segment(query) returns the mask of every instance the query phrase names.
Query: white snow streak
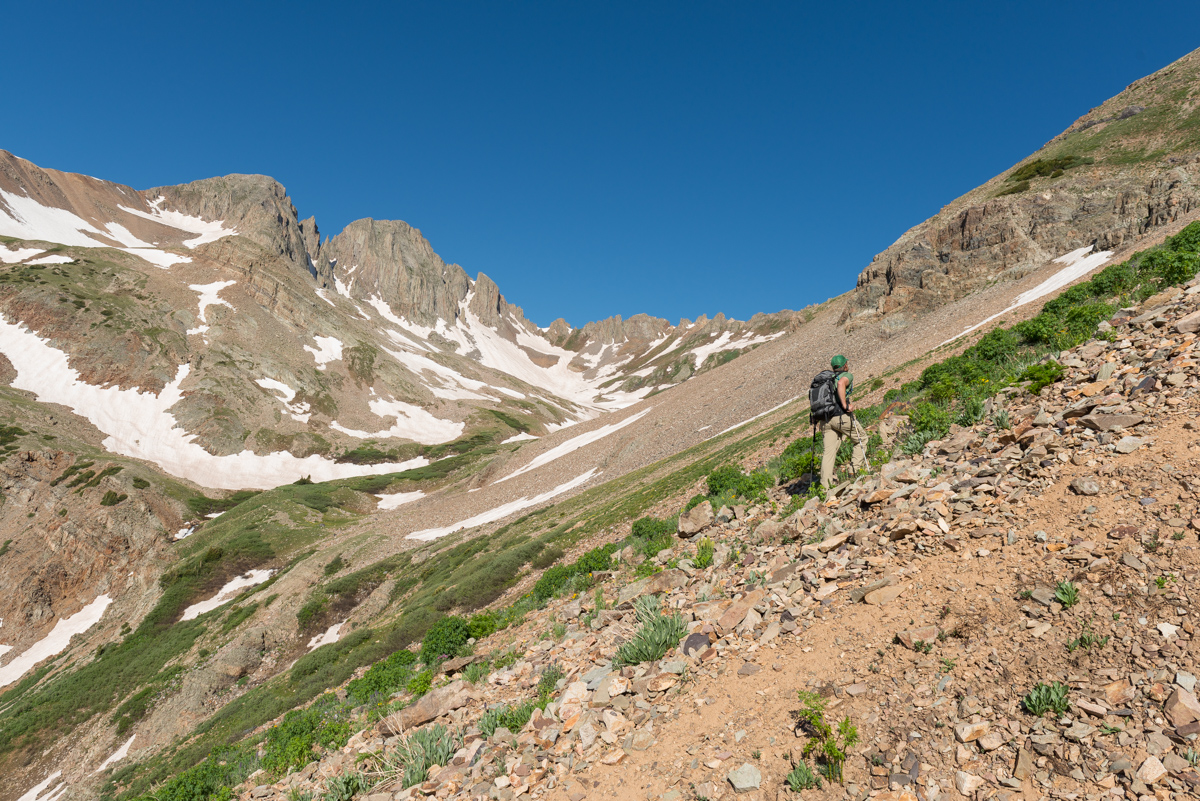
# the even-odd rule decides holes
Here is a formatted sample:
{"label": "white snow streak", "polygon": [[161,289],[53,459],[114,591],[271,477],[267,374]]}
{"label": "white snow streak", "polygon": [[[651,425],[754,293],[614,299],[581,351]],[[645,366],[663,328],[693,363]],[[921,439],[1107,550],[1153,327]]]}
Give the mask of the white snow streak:
{"label": "white snow streak", "polygon": [[759,336],[748,334],[738,339],[734,340],[731,332],[726,331],[721,333],[717,339],[711,342],[693,349],[688,352],[694,356],[696,368],[701,367],[709,356],[720,351],[738,350],[770,341],[780,336],[786,332],[778,332],[774,334]]}
{"label": "white snow streak", "polygon": [[415,501],[425,496],[425,492],[417,490],[417,491],[393,493],[391,494],[377,494],[376,496],[379,500],[377,506],[377,510],[389,510],[397,508],[401,505]]}
{"label": "white snow streak", "polygon": [[112,764],[119,761],[128,755],[129,750],[136,736],[136,734],[129,738],[118,750],[104,760],[100,765],[93,773],[99,773]]}
{"label": "white snow streak", "polygon": [[[774,407],[734,425],[705,440],[706,441],[730,432],[738,428],[768,415],[792,402],[796,398],[792,398],[781,403]],[[711,426],[705,426],[697,431],[703,430]]]}
{"label": "white snow streak", "polygon": [[181,622],[194,619],[201,615],[214,610],[238,595],[244,590],[267,581],[275,571],[271,570],[251,570],[247,573],[233,579],[224,585],[212,598],[189,606],[182,615]]}
{"label": "white snow streak", "polygon": [[[490,400],[487,396],[478,394],[478,391],[490,387],[484,382],[467,378],[456,371],[422,355],[406,351],[395,351],[384,347],[386,352],[419,377],[424,372],[433,373],[440,382],[440,386],[425,384],[436,397],[451,399],[467,399]],[[391,331],[387,331],[389,335],[400,336]]]}
{"label": "white snow streak", "polygon": [[1002,311],[992,315],[980,322],[966,329],[940,344],[945,345],[979,328],[1011,311],[1064,287],[1107,262],[1112,255],[1112,251],[1099,251],[1091,254],[1094,246],[1089,245],[1054,259],[1053,263],[1067,265],[1035,287],[1017,296],[1013,303]]}
{"label": "white snow streak", "polygon": [[501,444],[507,444],[515,442],[540,439],[538,437],[525,432],[521,432],[504,440],[503,440]]}
{"label": "white snow streak", "polygon": [[306,345],[302,347],[313,355],[319,370],[325,370],[327,363],[343,359],[343,343],[335,337],[313,336],[318,348]]}
{"label": "white snow streak", "polygon": [[78,372],[70,367],[66,354],[20,324],[11,324],[0,315],[0,348],[18,372],[11,386],[33,392],[41,402],[65,405],[107,435],[102,444],[110,452],[154,462],[167,472],[214,489],[272,488],[308,475],[316,482],[362,475],[392,473],[429,464],[422,456],[403,463],[367,465],[340,464],[316,455],[300,458],[286,451],[260,456],[248,450],[228,456],[214,456],[194,441],[195,436],[176,426],[176,419],[167,411],[184,397],[180,386],[189,373],[189,365],[180,365],[175,378],[157,395],[134,388],[124,390],[114,386],[98,387],[81,382]]}
{"label": "white snow streak", "polygon": [[200,234],[196,238],[184,241],[184,245],[190,249],[237,233],[236,228],[224,228],[224,221],[214,221],[210,222],[174,211],[163,211],[160,206],[166,198],[161,197],[150,203],[155,212],[149,213],[123,206],[118,206],[121,210],[129,214],[163,224],[186,232]]}
{"label": "white snow streak", "polygon": [[296,395],[296,391],[286,384],[272,379],[264,378],[256,380],[256,384],[261,387],[279,393],[277,398],[285,407],[293,419],[306,424],[311,416],[309,404],[304,402],[296,404],[291,403]]}
{"label": "white snow streak", "polygon": [[10,264],[20,262],[44,251],[44,248],[18,248],[14,250],[10,250],[6,247],[0,244],[0,263],[6,263]]}
{"label": "white snow streak", "polygon": [[393,417],[397,421],[391,428],[373,433],[347,428],[334,421],[330,424],[331,428],[360,439],[377,438],[403,438],[429,445],[452,441],[461,435],[465,427],[464,423],[445,420],[435,417],[420,407],[400,401],[376,398],[369,401],[369,408],[375,415],[382,418]]}
{"label": "white snow streak", "polygon": [[651,409],[647,408],[618,422],[606,425],[572,438],[539,455],[523,467],[495,482],[500,483],[535,469],[587,445],[597,441],[631,424],[647,414]]}
{"label": "white snow streak", "polygon": [[[199,311],[198,315],[201,323],[207,323],[206,310],[208,306],[222,305],[234,309],[229,302],[219,297],[219,291],[236,284],[236,281],[220,281],[202,285],[189,285],[189,288],[199,293]],[[208,330],[208,325],[203,325],[195,329],[189,329],[187,334],[203,333]]]}
{"label": "white snow streak", "polygon": [[344,626],[346,621],[333,624],[328,630],[312,637],[308,643],[308,652],[322,646],[328,644],[336,643],[339,638],[341,628]]}
{"label": "white snow streak", "polygon": [[56,254],[53,254],[30,261],[29,264],[34,265],[48,265],[69,263],[75,260],[70,257]]}
{"label": "white snow streak", "polygon": [[336,308],[336,304],[331,300],[327,297],[325,288],[316,288],[316,293],[320,298],[330,305]]}
{"label": "white snow streak", "polygon": [[[8,207],[8,212],[0,207],[0,235],[29,240],[37,240],[82,247],[114,247],[141,258],[164,269],[178,263],[191,262],[189,257],[172,254],[150,246],[136,237],[123,226],[116,223],[107,223],[103,231],[68,210],[43,205],[32,198],[13,194],[0,189],[0,198]],[[119,243],[116,247],[105,239]]]}
{"label": "white snow streak", "polygon": [[53,773],[44,780],[32,788],[20,797],[17,801],[50,801],[51,797],[56,797],[61,791],[56,782],[55,787],[57,791],[45,796],[41,795],[50,785],[53,782],[61,776],[61,769]]}
{"label": "white snow streak", "polygon": [[50,633],[0,669],[0,687],[6,686],[18,680],[27,671],[43,660],[59,653],[68,647],[72,635],[83,633],[100,620],[112,599],[106,594],[98,597],[91,603],[72,616],[58,620]]}
{"label": "white snow streak", "polygon": [[530,507],[535,506],[585,483],[598,473],[594,467],[585,473],[544,493],[535,496],[531,498],[523,497],[503,505],[445,527],[422,530],[408,535],[408,538],[425,541],[430,541],[463,529],[467,529],[494,522],[514,513]]}

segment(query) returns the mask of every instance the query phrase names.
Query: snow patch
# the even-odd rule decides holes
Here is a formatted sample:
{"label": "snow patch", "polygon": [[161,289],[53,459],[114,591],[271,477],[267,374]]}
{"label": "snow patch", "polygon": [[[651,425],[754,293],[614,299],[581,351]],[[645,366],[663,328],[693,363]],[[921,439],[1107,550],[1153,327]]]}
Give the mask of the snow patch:
{"label": "snow patch", "polygon": [[430,445],[452,441],[461,435],[465,427],[464,423],[445,420],[436,417],[420,407],[400,401],[376,398],[369,401],[369,407],[372,413],[381,418],[393,417],[397,421],[391,428],[374,433],[346,428],[335,421],[330,424],[331,428],[360,439],[377,438],[403,438]]}
{"label": "snow patch", "polygon": [[504,440],[503,440],[501,444],[507,444],[515,442],[540,439],[538,437],[525,432],[521,432]]}
{"label": "snow patch", "polygon": [[[786,333],[780,332],[768,335],[756,336],[749,334],[735,340],[731,332],[725,331],[716,340],[688,351],[694,358],[697,369],[702,366],[707,358],[714,353],[731,350],[740,350],[758,344],[768,342]],[[712,332],[709,336],[715,336],[717,332]]]}
{"label": "snow patch", "polygon": [[343,359],[343,343],[335,337],[313,336],[318,348],[305,345],[303,349],[313,354],[319,370],[325,370],[327,363]]}
{"label": "snow patch", "polygon": [[10,250],[6,247],[0,244],[0,263],[5,263],[9,264],[21,262],[45,250],[42,248],[18,248],[14,250]]}
{"label": "snow patch", "polygon": [[[768,415],[792,402],[796,398],[792,398],[781,403],[763,412],[734,425],[707,439],[715,438]],[[710,427],[709,425],[697,430],[700,431]]]}
{"label": "snow patch", "polygon": [[[29,790],[18,799],[18,801],[51,801],[52,798],[56,798],[67,785],[55,781],[61,776],[62,771],[58,770],[53,773],[44,780]],[[50,786],[53,781],[55,784],[55,790],[48,795],[43,796],[42,793]]]}
{"label": "snow patch", "polygon": [[[425,466],[430,462],[421,456],[406,462],[369,465],[340,464],[315,454],[301,459],[286,451],[261,456],[247,450],[229,456],[215,456],[195,442],[195,436],[178,427],[168,410],[184,397],[180,387],[189,372],[189,365],[180,365],[175,378],[158,395],[135,388],[101,387],[82,382],[77,371],[70,367],[67,355],[21,324],[12,324],[0,315],[0,351],[6,355],[18,373],[11,386],[33,392],[39,401],[67,406],[106,435],[102,444],[109,452],[153,462],[172,475],[185,478],[206,487],[223,489],[272,488],[308,475],[317,482],[356,476],[385,474]],[[455,436],[461,432],[461,424],[447,424],[455,426]],[[446,423],[430,417],[436,423]]]}
{"label": "snow patch", "polygon": [[182,615],[181,621],[192,620],[203,614],[212,611],[237,596],[244,590],[267,581],[275,572],[274,570],[251,570],[242,576],[236,577],[225,584],[212,598],[189,606]]}
{"label": "snow patch", "polygon": [[323,288],[317,288],[315,291],[318,296],[327,303],[332,306],[336,308],[336,304],[326,295],[326,290]]}
{"label": "snow patch", "polygon": [[391,494],[377,494],[376,496],[379,500],[377,506],[377,510],[389,510],[397,508],[401,505],[415,501],[425,496],[425,492],[417,490],[417,491],[393,493]]}
{"label": "snow patch", "polygon": [[263,378],[256,380],[256,384],[261,387],[279,393],[277,398],[285,407],[293,419],[303,423],[307,423],[311,415],[309,404],[304,402],[296,404],[291,403],[297,394],[288,384],[271,379]]}
{"label": "snow patch", "polygon": [[112,600],[107,594],[99,596],[91,603],[72,616],[58,620],[50,633],[21,654],[0,668],[0,687],[6,686],[18,680],[26,672],[40,662],[63,651],[68,647],[71,637],[86,631],[99,621]]}
{"label": "snow patch", "polygon": [[90,247],[114,247],[113,241],[119,243],[118,249],[139,257],[161,268],[167,268],[178,263],[190,262],[190,258],[169,253],[153,247],[137,238],[122,225],[109,222],[102,231],[69,210],[42,205],[34,199],[0,190],[0,234],[21,239],[47,241],[71,246]]}
{"label": "snow patch", "polygon": [[[467,378],[454,370],[422,355],[405,351],[395,351],[384,347],[386,352],[419,377],[424,372],[433,373],[440,382],[440,386],[426,384],[432,394],[439,398],[470,400],[489,400],[487,396],[478,394],[478,391],[490,387],[484,382]],[[399,335],[392,331],[387,331],[394,338]]]}
{"label": "snow patch", "polygon": [[30,261],[29,264],[34,265],[48,265],[69,263],[75,260],[70,257],[57,254],[53,254]]}
{"label": "snow patch", "polygon": [[338,642],[341,629],[347,621],[343,621],[333,625],[323,633],[316,635],[309,640],[308,645],[308,649],[310,652],[321,646]]}
{"label": "snow patch", "polygon": [[500,483],[535,469],[607,436],[631,424],[646,415],[652,408],[647,408],[628,417],[618,422],[602,426],[591,431],[572,438],[539,455],[526,465],[496,482]]}
{"label": "snow patch", "polygon": [[165,197],[160,197],[149,203],[154,212],[150,213],[119,205],[121,210],[129,214],[156,222],[190,233],[199,234],[196,238],[184,241],[184,245],[190,249],[237,233],[235,228],[226,228],[224,221],[206,221],[200,218],[173,211],[163,210],[160,205],[165,201]]}
{"label": "snow patch", "polygon": [[531,498],[523,497],[448,526],[423,530],[409,534],[408,538],[424,541],[433,540],[460,530],[472,528],[502,519],[521,510],[540,504],[589,481],[597,472],[596,467],[572,480]]}
{"label": "snow patch", "polygon": [[235,308],[229,302],[219,297],[219,292],[224,289],[238,282],[231,280],[229,281],[220,281],[202,285],[189,285],[189,288],[199,293],[199,317],[202,322],[207,322],[206,309],[210,306],[221,305],[231,308]]}
{"label": "snow patch", "polygon": [[1094,246],[1090,245],[1055,258],[1052,263],[1065,265],[1064,268],[1033,288],[1021,294],[1005,309],[964,330],[940,344],[947,344],[979,328],[1011,311],[1064,287],[1106,263],[1112,255],[1113,251],[1100,251],[1092,253]]}
{"label": "snow patch", "polygon": [[100,765],[93,773],[99,773],[112,764],[119,761],[128,755],[129,750],[136,736],[136,734],[129,738],[118,750],[104,760]]}

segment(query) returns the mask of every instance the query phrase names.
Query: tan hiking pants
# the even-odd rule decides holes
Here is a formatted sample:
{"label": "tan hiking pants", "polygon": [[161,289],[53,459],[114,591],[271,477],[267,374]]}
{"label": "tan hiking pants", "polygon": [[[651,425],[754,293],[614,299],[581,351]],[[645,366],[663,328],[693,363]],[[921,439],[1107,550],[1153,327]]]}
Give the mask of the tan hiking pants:
{"label": "tan hiking pants", "polygon": [[865,445],[867,437],[865,430],[851,415],[846,414],[832,418],[824,424],[824,447],[821,468],[821,485],[827,489],[831,487],[837,451],[843,437],[849,437],[854,444],[851,462],[852,469],[857,472],[866,468]]}

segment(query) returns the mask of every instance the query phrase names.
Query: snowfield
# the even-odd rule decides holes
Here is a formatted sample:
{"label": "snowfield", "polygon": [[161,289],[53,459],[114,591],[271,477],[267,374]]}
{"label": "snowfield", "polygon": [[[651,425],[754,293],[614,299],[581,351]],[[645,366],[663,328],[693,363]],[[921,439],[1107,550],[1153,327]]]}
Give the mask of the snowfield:
{"label": "snowfield", "polygon": [[21,262],[39,253],[44,252],[44,248],[18,248],[14,250],[9,250],[7,246],[0,245],[0,263],[11,264]]}
{"label": "snowfield", "polygon": [[1013,303],[1003,310],[966,329],[940,344],[947,344],[979,328],[1013,310],[1060,289],[1106,263],[1112,255],[1112,251],[1101,251],[1092,253],[1094,246],[1090,245],[1055,258],[1052,263],[1067,265],[1035,287],[1017,296]]}
{"label": "snowfield", "polygon": [[731,350],[740,350],[758,344],[768,342],[786,333],[780,332],[768,335],[756,336],[748,334],[738,339],[734,340],[731,332],[726,331],[721,333],[714,341],[688,351],[695,359],[695,365],[697,369],[702,366],[708,357],[719,352]]}
{"label": "snowfield", "polygon": [[[429,464],[423,456],[405,462],[368,465],[341,464],[317,455],[301,458],[284,451],[261,456],[248,450],[225,456],[214,456],[194,441],[196,437],[179,428],[168,410],[184,397],[180,387],[191,368],[181,364],[174,379],[158,395],[135,388],[124,389],[114,386],[93,386],[80,380],[78,371],[70,367],[67,355],[21,324],[10,323],[0,315],[0,351],[6,355],[18,373],[11,386],[35,393],[38,401],[65,405],[107,435],[102,444],[109,452],[153,462],[167,472],[210,488],[231,489],[257,488],[268,489],[309,475],[316,482],[363,475],[397,472]],[[462,424],[438,420],[420,409],[415,410],[441,426],[443,434],[454,428],[453,435],[435,442],[449,441],[461,434]]]}
{"label": "snowfield", "polygon": [[135,734],[128,739],[118,750],[105,759],[93,773],[99,773],[112,764],[119,761],[128,755],[129,750],[137,735]]}
{"label": "snowfield", "polygon": [[99,596],[91,603],[72,616],[58,620],[50,633],[41,640],[0,668],[0,687],[4,687],[20,679],[22,675],[41,661],[57,654],[66,649],[72,636],[83,633],[100,620],[112,600],[107,594]]}
{"label": "snowfield", "polygon": [[408,439],[428,445],[439,444],[457,439],[462,433],[465,427],[465,423],[444,420],[434,416],[420,407],[400,401],[376,398],[369,401],[369,407],[372,413],[381,418],[393,417],[396,421],[391,428],[375,432],[368,432],[344,427],[336,421],[331,422],[330,427],[336,430],[359,439],[378,438],[399,438]]}
{"label": "snowfield", "polygon": [[540,467],[578,449],[597,441],[633,423],[650,412],[652,408],[647,408],[618,422],[602,426],[592,431],[574,437],[562,443],[539,455],[526,465],[495,482],[500,483]]}
{"label": "snowfield", "polygon": [[116,223],[107,223],[102,231],[70,211],[42,205],[32,198],[13,194],[0,189],[0,234],[21,239],[52,242],[64,245],[86,247],[113,247],[141,258],[163,269],[179,263],[191,262],[190,257],[169,253],[140,240],[124,227]]}
{"label": "snowfield", "polygon": [[328,644],[336,643],[339,638],[341,628],[344,626],[346,621],[333,624],[329,629],[322,633],[316,635],[309,640],[307,647],[310,652],[321,646]]}
{"label": "snowfield", "polygon": [[393,493],[391,494],[377,494],[376,496],[379,500],[377,504],[377,509],[382,510],[389,510],[397,508],[401,505],[415,501],[425,496],[425,492],[417,490],[417,491]]}
{"label": "snowfield", "polygon": [[181,621],[192,620],[203,614],[214,610],[225,603],[231,601],[244,590],[267,581],[275,572],[274,570],[251,570],[242,576],[236,577],[225,584],[212,598],[189,606],[182,615]]}
{"label": "snowfield", "polygon": [[291,403],[296,395],[295,391],[286,384],[272,379],[256,379],[256,384],[261,387],[279,393],[277,399],[284,405],[293,419],[303,423],[307,423],[311,415],[309,404],[303,402],[296,404]]}
{"label": "snowfield", "polygon": [[[17,801],[55,801],[69,787],[65,783],[55,782],[61,775],[61,769],[53,773],[44,780],[32,788],[20,797]],[[54,789],[47,795],[41,794],[50,787],[52,782],[55,784]]]}
{"label": "snowfield", "polygon": [[199,234],[196,238],[184,241],[184,245],[190,249],[237,233],[235,228],[225,228],[224,221],[205,221],[200,218],[187,215],[174,211],[165,211],[160,208],[166,197],[160,197],[148,204],[155,210],[152,214],[120,205],[121,210],[129,214],[166,225],[185,232]]}
{"label": "snowfield", "polygon": [[207,323],[206,310],[209,306],[220,305],[235,309],[229,302],[219,297],[219,292],[224,289],[237,283],[236,281],[220,281],[202,285],[189,285],[189,289],[199,293],[199,310],[198,314],[201,324],[196,328],[187,330],[187,335],[204,334],[210,329]]}
{"label": "snowfield", "polygon": [[325,370],[328,363],[343,359],[343,343],[335,337],[313,336],[317,345],[316,349],[308,345],[303,346],[304,350],[312,353],[319,370]]}
{"label": "snowfield", "polygon": [[516,512],[542,503],[585,483],[598,473],[594,468],[572,480],[531,498],[523,497],[448,526],[423,530],[409,534],[408,538],[424,541],[433,540],[460,530],[472,528],[502,519]]}

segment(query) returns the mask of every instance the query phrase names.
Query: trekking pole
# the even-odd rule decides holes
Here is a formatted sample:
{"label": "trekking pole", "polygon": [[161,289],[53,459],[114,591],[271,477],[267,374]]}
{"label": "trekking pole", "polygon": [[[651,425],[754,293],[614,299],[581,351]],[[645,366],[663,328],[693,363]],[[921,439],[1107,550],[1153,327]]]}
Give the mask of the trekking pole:
{"label": "trekking pole", "polygon": [[810,480],[809,487],[810,489],[816,478],[816,438],[817,424],[814,418],[813,423],[813,433],[811,443],[810,453],[811,457],[810,462]]}

